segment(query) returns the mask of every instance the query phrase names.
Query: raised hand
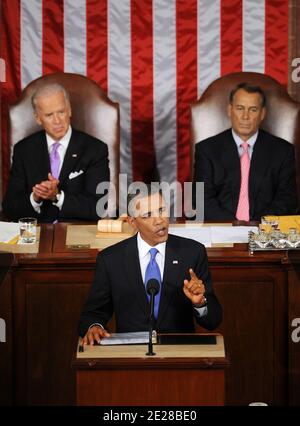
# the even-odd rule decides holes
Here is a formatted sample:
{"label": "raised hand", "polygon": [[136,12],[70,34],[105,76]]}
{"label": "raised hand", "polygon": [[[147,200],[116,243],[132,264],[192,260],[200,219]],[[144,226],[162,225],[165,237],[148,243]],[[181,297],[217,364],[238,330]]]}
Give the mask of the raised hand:
{"label": "raised hand", "polygon": [[190,280],[185,279],[184,282],[183,290],[186,296],[190,299],[194,306],[200,305],[204,303],[205,299],[204,295],[205,291],[205,287],[202,281],[202,280],[199,279],[191,267],[189,270],[190,276]]}

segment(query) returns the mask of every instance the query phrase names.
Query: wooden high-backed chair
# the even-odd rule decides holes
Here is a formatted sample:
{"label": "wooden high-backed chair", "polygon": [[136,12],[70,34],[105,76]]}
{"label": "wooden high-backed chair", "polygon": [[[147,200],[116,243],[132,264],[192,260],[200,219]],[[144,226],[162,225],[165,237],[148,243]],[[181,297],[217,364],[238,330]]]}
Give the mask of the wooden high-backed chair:
{"label": "wooden high-backed chair", "polygon": [[261,127],[265,130],[294,144],[296,148],[298,191],[300,197],[300,150],[298,146],[300,143],[300,104],[291,98],[284,87],[274,79],[267,75],[253,72],[238,72],[221,77],[210,84],[199,99],[191,105],[191,178],[194,173],[194,147],[195,143],[217,134],[231,127],[230,119],[227,115],[227,106],[229,102],[229,95],[232,89],[238,84],[244,82],[260,86],[266,94],[267,102],[267,113]]}

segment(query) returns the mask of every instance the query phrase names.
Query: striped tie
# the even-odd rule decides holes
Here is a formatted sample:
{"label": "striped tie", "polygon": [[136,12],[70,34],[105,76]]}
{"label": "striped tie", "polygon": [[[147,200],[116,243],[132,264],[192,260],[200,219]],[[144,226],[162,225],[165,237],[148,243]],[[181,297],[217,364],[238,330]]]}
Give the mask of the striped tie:
{"label": "striped tie", "polygon": [[244,151],[240,159],[241,173],[241,184],[240,189],[239,200],[236,214],[236,218],[239,220],[249,221],[249,177],[250,163],[250,159],[248,151],[248,143],[244,142],[241,146]]}

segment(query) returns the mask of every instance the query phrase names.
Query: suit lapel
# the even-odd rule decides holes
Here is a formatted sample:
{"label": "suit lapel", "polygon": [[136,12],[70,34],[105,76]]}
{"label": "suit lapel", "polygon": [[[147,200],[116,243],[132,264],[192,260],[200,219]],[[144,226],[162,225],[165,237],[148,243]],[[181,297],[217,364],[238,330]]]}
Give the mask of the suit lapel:
{"label": "suit lapel", "polygon": [[174,288],[179,286],[183,286],[183,283],[178,282],[180,267],[180,263],[181,259],[179,259],[178,254],[175,247],[171,236],[169,236],[166,246],[164,272],[159,309],[157,323],[158,325],[163,322],[163,318],[168,309],[169,304],[171,303],[175,293]]}
{"label": "suit lapel", "polygon": [[136,235],[128,240],[128,243],[125,249],[124,258],[125,268],[125,272],[128,278],[128,282],[130,286],[132,286],[135,291],[134,292],[137,296],[136,302],[138,303],[143,312],[147,312],[149,309],[149,304],[145,289],[144,283],[143,283],[140,265],[139,259],[139,255],[137,245],[137,237]]}
{"label": "suit lapel", "polygon": [[67,179],[69,175],[74,169],[81,156],[84,149],[84,141],[77,137],[77,132],[73,128],[70,140],[64,159],[60,174],[59,176],[60,184],[63,184],[66,179]]}
{"label": "suit lapel", "polygon": [[[48,180],[48,173],[51,172],[51,169],[49,156],[47,143],[46,136],[45,132],[40,132],[37,136],[35,147],[35,155],[31,157],[35,162],[34,166],[32,170],[38,170],[38,174],[35,178],[36,183],[39,183],[44,180]],[[39,158],[38,162],[36,162],[36,158]]]}
{"label": "suit lapel", "polygon": [[241,177],[240,170],[240,160],[236,144],[233,138],[232,134],[231,129],[225,133],[224,144],[222,151],[220,152],[220,156],[222,156],[222,161],[225,169],[228,174],[228,178],[230,185],[232,189],[232,197],[233,211],[235,211],[237,207],[239,195]]}
{"label": "suit lapel", "polygon": [[250,212],[250,216],[252,216],[255,209],[255,202],[260,186],[262,180],[265,173],[266,168],[268,168],[271,160],[271,153],[268,153],[268,149],[263,139],[263,135],[260,130],[257,139],[255,143],[251,159],[249,179],[249,192]]}

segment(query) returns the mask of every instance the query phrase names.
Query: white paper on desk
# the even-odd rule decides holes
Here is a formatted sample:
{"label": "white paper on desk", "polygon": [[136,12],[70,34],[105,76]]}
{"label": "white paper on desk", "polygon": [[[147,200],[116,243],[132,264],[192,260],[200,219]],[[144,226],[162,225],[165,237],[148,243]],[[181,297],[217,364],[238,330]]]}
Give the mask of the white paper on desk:
{"label": "white paper on desk", "polygon": [[3,243],[7,243],[17,236],[19,235],[19,224],[17,223],[9,222],[5,222],[1,221],[0,224],[0,242]]}
{"label": "white paper on desk", "polygon": [[[102,338],[100,341],[100,345],[114,345],[139,344],[148,343],[149,339],[149,331],[144,331],[146,332],[138,332],[116,333],[111,333],[109,337]],[[152,342],[156,344],[156,333],[157,332],[153,331],[152,336]]]}
{"label": "white paper on desk", "polygon": [[222,226],[211,226],[211,239],[212,243],[248,243],[248,233],[251,231],[257,232],[258,227],[252,226],[234,226],[230,227]]}
{"label": "white paper on desk", "polygon": [[169,228],[169,233],[175,235],[183,237],[192,239],[203,244],[206,247],[211,247],[211,227],[207,226],[208,227],[202,227],[201,225],[197,226],[193,225],[189,226],[190,225],[183,225],[179,227],[170,225]]}

